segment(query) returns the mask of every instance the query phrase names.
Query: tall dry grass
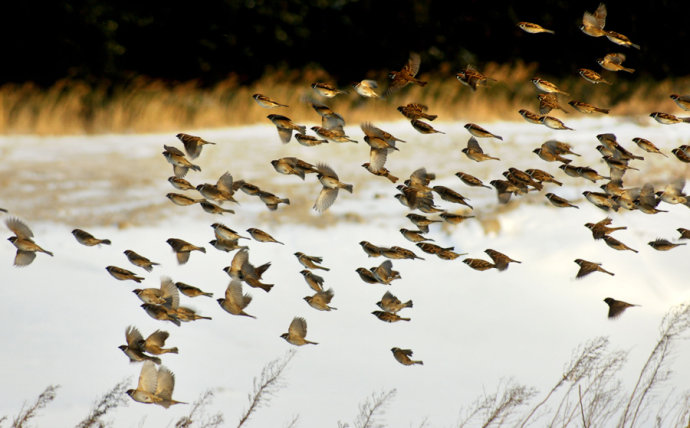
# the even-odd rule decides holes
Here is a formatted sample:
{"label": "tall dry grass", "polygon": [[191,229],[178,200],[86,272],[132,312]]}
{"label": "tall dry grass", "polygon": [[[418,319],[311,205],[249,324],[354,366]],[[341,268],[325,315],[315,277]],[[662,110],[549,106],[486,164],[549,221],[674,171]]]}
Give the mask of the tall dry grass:
{"label": "tall dry grass", "polygon": [[[333,78],[324,70],[312,67],[301,70],[270,70],[251,85],[242,85],[234,74],[211,87],[204,87],[197,81],[174,83],[137,76],[126,83],[114,85],[104,81],[96,84],[64,79],[45,90],[32,83],[6,84],[0,87],[0,134],[56,134],[170,132],[182,129],[209,128],[267,122],[268,111],[258,106],[250,96],[255,93],[262,93],[290,106],[276,110],[298,121],[314,121],[319,118],[307,102],[312,98],[320,101],[309,85],[314,81],[334,82]],[[328,105],[352,123],[359,123],[375,117],[377,121],[403,119],[394,107],[409,102],[424,103],[443,120],[466,118],[479,121],[520,119],[516,111],[521,108],[536,110],[535,90],[529,79],[537,75],[537,64],[516,63],[510,64],[489,63],[480,70],[496,81],[487,88],[480,88],[476,93],[461,85],[454,76],[457,71],[447,63],[432,72],[423,73],[419,77],[430,82],[424,87],[412,87],[403,90],[386,99],[363,99],[349,87],[349,93],[327,101]],[[668,94],[690,87],[690,78],[656,82],[633,75],[624,75],[605,72],[607,78],[614,82],[611,86],[593,86],[576,75],[555,81],[576,99],[612,109],[612,114],[635,115],[673,108]],[[377,80],[385,90],[386,74],[373,72],[365,77]]]}

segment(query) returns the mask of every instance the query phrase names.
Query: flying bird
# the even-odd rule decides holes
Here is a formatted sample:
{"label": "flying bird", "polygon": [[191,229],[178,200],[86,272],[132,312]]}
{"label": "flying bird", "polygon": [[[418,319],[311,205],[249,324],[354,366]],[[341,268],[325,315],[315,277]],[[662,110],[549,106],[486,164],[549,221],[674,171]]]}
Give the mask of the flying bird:
{"label": "flying bird", "polygon": [[294,317],[289,327],[287,333],[283,333],[280,337],[284,339],[289,343],[297,346],[301,346],[307,344],[319,344],[305,339],[307,332],[307,324],[305,319],[301,317]]}
{"label": "flying bird", "polygon": [[8,239],[17,249],[14,261],[14,266],[26,266],[32,263],[36,256],[36,252],[41,252],[47,254],[52,257],[53,253],[42,248],[32,240],[33,236],[33,233],[27,225],[17,218],[8,218],[5,222],[6,226],[15,234]]}
{"label": "flying bird", "polygon": [[162,366],[157,370],[153,362],[149,361],[145,361],[142,367],[138,383],[136,389],[130,389],[125,392],[135,401],[148,404],[152,403],[167,408],[175,404],[188,404],[179,401],[173,400],[172,397],[175,381],[174,374],[168,369]]}

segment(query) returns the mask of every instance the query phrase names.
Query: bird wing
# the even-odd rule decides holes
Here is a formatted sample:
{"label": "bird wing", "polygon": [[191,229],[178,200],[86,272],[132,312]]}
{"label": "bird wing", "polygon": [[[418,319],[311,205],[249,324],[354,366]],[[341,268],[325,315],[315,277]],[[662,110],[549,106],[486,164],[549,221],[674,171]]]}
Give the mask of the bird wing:
{"label": "bird wing", "polygon": [[303,338],[307,335],[307,327],[306,320],[301,317],[295,317],[291,323],[288,330],[289,335]]}
{"label": "bird wing", "polygon": [[190,256],[190,252],[186,251],[182,252],[176,252],[177,260],[180,265],[184,264],[188,261]]}
{"label": "bird wing", "polygon": [[345,125],[345,121],[343,117],[334,112],[327,115],[322,116],[322,127],[328,129],[341,128]]}
{"label": "bird wing", "polygon": [[169,336],[168,332],[160,330],[156,330],[146,338],[146,345],[148,346],[152,345],[162,347],[165,345],[165,342]]}
{"label": "bird wing", "polygon": [[415,53],[410,53],[409,58],[407,64],[402,69],[407,72],[412,77],[416,76],[419,70],[421,61],[419,54]]}
{"label": "bird wing", "polygon": [[470,137],[469,141],[468,139],[467,147],[470,151],[474,151],[478,153],[483,153],[483,151],[475,137]]}
{"label": "bird wing", "polygon": [[330,189],[332,188],[323,187],[318,196],[313,207],[317,212],[322,212],[328,209],[334,202],[338,194],[338,188]]}
{"label": "bird wing", "polygon": [[244,265],[248,263],[248,249],[242,249],[236,253],[233,258],[231,264],[231,271],[235,271],[239,272]]}
{"label": "bird wing", "polygon": [[653,185],[651,183],[647,183],[643,185],[643,186],[639,195],[639,200],[642,205],[650,207],[655,207],[658,203],[655,197]]}
{"label": "bird wing", "polygon": [[10,218],[5,221],[7,227],[17,236],[24,239],[28,239],[33,237],[33,234],[29,227],[20,220],[16,218]]}
{"label": "bird wing", "polygon": [[622,53],[610,53],[605,56],[605,61],[607,61],[618,65],[622,65],[622,61],[623,63],[627,57]]}
{"label": "bird wing", "polygon": [[216,185],[219,190],[231,193],[233,192],[233,179],[232,175],[228,172],[225,172],[218,180]]}
{"label": "bird wing", "polygon": [[336,179],[340,179],[339,178],[335,171],[329,166],[323,163],[319,163],[318,165],[317,163],[317,169],[319,173],[325,176],[332,177]]}
{"label": "bird wing", "polygon": [[371,170],[376,171],[380,171],[384,167],[386,160],[387,162],[387,157],[388,149],[379,149],[371,148],[370,153],[370,159],[369,164]]}
{"label": "bird wing", "polygon": [[152,361],[148,360],[143,363],[139,378],[138,383],[137,389],[143,391],[154,394],[156,392],[156,388],[158,375],[155,365]]}
{"label": "bird wing", "polygon": [[597,24],[600,29],[603,29],[605,25],[607,14],[607,10],[604,3],[600,3],[598,7],[594,13],[594,17],[596,20]]}
{"label": "bird wing", "polygon": [[174,374],[170,370],[165,367],[160,367],[157,378],[157,382],[155,390],[155,395],[160,398],[168,400],[172,400],[172,395],[174,387],[175,381]]}
{"label": "bird wing", "polygon": [[165,151],[177,156],[184,156],[184,152],[177,148],[173,146],[170,146],[164,145],[164,149]]}
{"label": "bird wing", "polygon": [[125,331],[127,344],[129,348],[135,348],[139,349],[141,347],[141,343],[144,341],[143,337],[137,328],[133,326],[128,326]]}
{"label": "bird wing", "polygon": [[240,280],[232,279],[228,285],[225,292],[225,299],[234,305],[240,306],[243,298],[242,293],[242,283]]}
{"label": "bird wing", "polygon": [[381,299],[382,306],[386,307],[397,299],[390,291],[386,291],[386,292]]}
{"label": "bird wing", "polygon": [[277,130],[279,135],[280,140],[284,143],[288,143],[289,142],[292,135],[292,129],[287,128],[283,128],[279,126],[277,126]]}
{"label": "bird wing", "polygon": [[[166,300],[166,305],[176,310],[179,306],[179,291],[170,278],[166,277],[161,277],[161,284],[162,298]],[[189,251],[184,253],[178,253],[178,260],[180,254],[186,254],[187,260],[189,257]]]}
{"label": "bird wing", "polygon": [[36,256],[36,253],[32,251],[17,250],[16,255],[14,261],[14,265],[19,267],[28,265],[32,263]]}

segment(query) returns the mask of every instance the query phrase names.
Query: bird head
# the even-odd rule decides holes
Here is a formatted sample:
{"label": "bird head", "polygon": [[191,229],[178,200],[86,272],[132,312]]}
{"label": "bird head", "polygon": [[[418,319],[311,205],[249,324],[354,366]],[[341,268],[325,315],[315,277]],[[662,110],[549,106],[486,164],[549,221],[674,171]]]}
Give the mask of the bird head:
{"label": "bird head", "polygon": [[280,335],[280,337],[286,340],[288,339],[289,333],[284,333]]}

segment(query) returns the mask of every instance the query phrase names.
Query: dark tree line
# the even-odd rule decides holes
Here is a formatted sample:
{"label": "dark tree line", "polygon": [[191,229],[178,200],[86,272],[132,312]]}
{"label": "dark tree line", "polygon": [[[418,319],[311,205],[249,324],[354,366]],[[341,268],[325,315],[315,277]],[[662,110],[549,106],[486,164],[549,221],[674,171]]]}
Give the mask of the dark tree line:
{"label": "dark tree line", "polygon": [[[267,68],[301,68],[311,65],[323,67],[342,84],[361,79],[371,70],[387,70],[402,67],[410,50],[422,54],[422,72],[437,69],[442,62],[459,69],[469,62],[480,67],[484,62],[538,61],[540,72],[556,76],[574,73],[580,67],[598,69],[595,59],[611,52],[624,52],[628,56],[627,65],[656,79],[689,74],[690,64],[688,57],[690,2],[673,0],[639,1],[605,1],[608,9],[607,29],[623,33],[643,48],[639,51],[615,45],[604,38],[590,38],[578,30],[584,10],[595,11],[599,1],[575,2],[566,0],[506,2],[481,0],[444,1],[434,0],[275,0],[206,0],[182,3],[158,0],[57,0],[45,1],[6,2],[3,6],[4,23],[1,27],[5,64],[0,69],[0,83],[32,81],[45,86],[65,77],[119,82],[138,75],[177,81],[200,79],[203,84],[212,84],[235,72],[243,82],[261,77]],[[556,31],[555,35],[532,35],[520,31],[514,24],[519,21],[532,21]]]}

